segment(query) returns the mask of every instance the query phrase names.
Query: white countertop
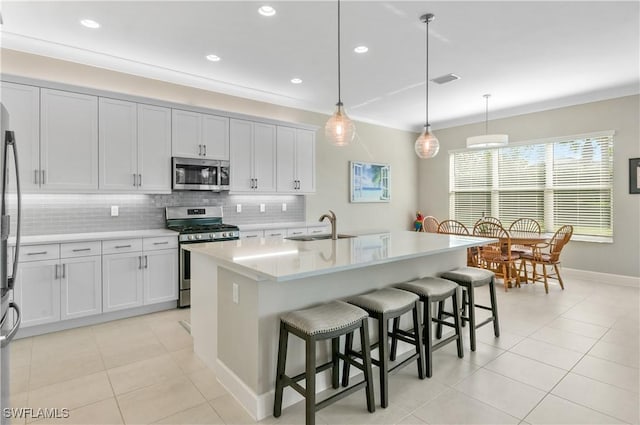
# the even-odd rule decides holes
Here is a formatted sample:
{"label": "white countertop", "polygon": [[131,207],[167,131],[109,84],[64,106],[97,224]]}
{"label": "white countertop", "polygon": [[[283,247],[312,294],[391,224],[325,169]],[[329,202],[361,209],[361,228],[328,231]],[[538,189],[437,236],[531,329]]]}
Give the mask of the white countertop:
{"label": "white countertop", "polygon": [[258,280],[267,280],[284,281],[326,274],[437,254],[484,244],[497,241],[493,239],[406,231],[395,231],[386,233],[371,234],[336,240],[298,241],[264,238],[184,245],[184,249],[209,256],[220,265],[235,271],[253,276]]}
{"label": "white countertop", "polygon": [[[135,238],[170,236],[178,236],[177,232],[163,228],[159,229],[139,230],[123,231],[101,232],[75,233],[65,234],[34,235],[21,236],[21,245],[75,242],[102,240],[124,239]],[[8,245],[15,246],[15,236],[9,238]]]}

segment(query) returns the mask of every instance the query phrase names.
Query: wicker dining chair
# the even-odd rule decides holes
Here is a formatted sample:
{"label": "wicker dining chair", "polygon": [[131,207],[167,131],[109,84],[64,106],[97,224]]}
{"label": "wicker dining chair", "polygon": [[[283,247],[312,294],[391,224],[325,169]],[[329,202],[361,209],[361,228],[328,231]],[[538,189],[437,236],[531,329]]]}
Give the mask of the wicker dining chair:
{"label": "wicker dining chair", "polygon": [[490,270],[503,279],[505,292],[513,279],[515,282],[515,286],[520,287],[520,278],[515,263],[521,256],[517,253],[512,252],[511,247],[511,240],[508,232],[501,225],[486,221],[475,224],[473,234],[477,236],[488,237],[498,239],[497,242],[492,243],[478,247],[478,265],[483,268]]}
{"label": "wicker dining chair", "polygon": [[438,231],[439,223],[437,219],[435,217],[431,216],[426,216],[423,220],[422,231],[424,232],[433,233],[437,233]]}
{"label": "wicker dining chair", "polygon": [[[510,225],[509,229],[509,233],[515,232],[522,233],[531,233],[539,235],[541,234],[541,226],[536,220],[528,218],[521,218],[516,220]],[[531,252],[531,247],[522,245],[512,245],[512,251],[522,253]]]}
{"label": "wicker dining chair", "polygon": [[[521,268],[526,274],[526,261],[531,262],[533,270],[532,282],[540,281],[544,281],[545,292],[548,293],[548,278],[553,278],[557,279],[562,290],[564,290],[564,286],[560,274],[558,266],[560,263],[560,256],[562,250],[572,237],[573,229],[572,225],[564,225],[558,229],[554,235],[548,243],[541,243],[534,246],[531,253],[525,253],[521,255],[522,260]],[[537,266],[542,265],[542,278],[537,273]],[[553,266],[555,273],[548,273],[547,266]]]}
{"label": "wicker dining chair", "polygon": [[438,226],[437,233],[449,234],[460,235],[469,235],[470,233],[466,226],[462,223],[458,221],[454,220],[443,220]]}
{"label": "wicker dining chair", "polygon": [[[443,220],[438,226],[437,233],[445,234],[462,235],[470,235],[468,228],[462,223],[458,221],[454,220]],[[467,248],[467,266],[472,266],[474,267],[478,265],[477,256],[478,252],[477,247]]]}

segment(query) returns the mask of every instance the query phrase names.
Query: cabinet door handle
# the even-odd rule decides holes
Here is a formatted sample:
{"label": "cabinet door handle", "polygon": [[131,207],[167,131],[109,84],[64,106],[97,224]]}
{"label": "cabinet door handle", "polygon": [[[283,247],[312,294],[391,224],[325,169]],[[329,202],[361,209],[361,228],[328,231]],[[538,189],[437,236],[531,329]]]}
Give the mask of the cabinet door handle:
{"label": "cabinet door handle", "polygon": [[135,187],[137,184],[136,175],[137,174],[133,173],[133,186]]}
{"label": "cabinet door handle", "polygon": [[247,235],[246,238],[255,238],[259,235]]}
{"label": "cabinet door handle", "polygon": [[144,257],[144,268],[147,269],[148,267],[148,257],[146,254]]}
{"label": "cabinet door handle", "polygon": [[127,248],[131,248],[131,247],[130,243],[129,245],[119,245],[115,246],[116,249]]}
{"label": "cabinet door handle", "polygon": [[163,241],[165,242],[154,242],[153,245],[163,245],[168,244],[168,241]]}
{"label": "cabinet door handle", "polygon": [[41,251],[37,252],[28,252],[27,254],[28,256],[35,255],[44,255],[48,253],[48,251]]}
{"label": "cabinet door handle", "polygon": [[199,156],[202,156],[202,144],[197,145],[199,146]]}
{"label": "cabinet door handle", "polygon": [[54,274],[54,279],[59,279],[59,265],[57,264],[55,265]]}
{"label": "cabinet door handle", "polygon": [[89,251],[92,249],[90,248],[83,248],[81,249],[73,249],[72,252],[80,252]]}
{"label": "cabinet door handle", "polygon": [[301,232],[292,232],[292,235],[300,235],[303,233]]}
{"label": "cabinet door handle", "polygon": [[139,265],[138,269],[142,269],[142,256],[138,256],[139,264]]}
{"label": "cabinet door handle", "polygon": [[66,264],[62,264],[62,278],[65,278],[66,276]]}
{"label": "cabinet door handle", "polygon": [[258,187],[258,180],[256,177],[255,182],[255,189],[259,188]]}
{"label": "cabinet door handle", "polygon": [[280,233],[272,233],[268,236],[276,237],[274,236],[282,236],[282,234]]}
{"label": "cabinet door handle", "polygon": [[205,144],[203,145],[204,149],[204,156],[208,155],[207,154],[207,145]]}
{"label": "cabinet door handle", "polygon": [[45,169],[41,170],[41,184],[45,184],[46,183],[45,178],[45,170],[43,170]]}
{"label": "cabinet door handle", "polygon": [[141,187],[142,185],[142,175],[140,174],[138,174],[138,186]]}
{"label": "cabinet door handle", "polygon": [[39,170],[35,169],[34,170],[34,184],[38,184],[39,182],[38,183]]}

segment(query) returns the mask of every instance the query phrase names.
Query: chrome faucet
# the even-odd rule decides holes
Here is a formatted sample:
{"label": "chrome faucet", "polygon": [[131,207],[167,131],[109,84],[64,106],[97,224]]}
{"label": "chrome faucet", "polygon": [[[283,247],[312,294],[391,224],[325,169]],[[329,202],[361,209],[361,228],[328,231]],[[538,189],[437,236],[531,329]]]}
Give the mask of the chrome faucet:
{"label": "chrome faucet", "polygon": [[325,218],[329,219],[331,226],[331,234],[332,240],[337,240],[337,230],[336,221],[337,219],[335,214],[332,210],[328,210],[330,214],[324,214],[318,219],[321,223]]}

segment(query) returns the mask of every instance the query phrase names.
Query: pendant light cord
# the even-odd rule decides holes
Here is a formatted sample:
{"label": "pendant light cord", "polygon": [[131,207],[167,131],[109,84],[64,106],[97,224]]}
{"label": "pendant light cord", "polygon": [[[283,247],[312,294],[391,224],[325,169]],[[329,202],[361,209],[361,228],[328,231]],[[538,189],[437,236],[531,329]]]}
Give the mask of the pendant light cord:
{"label": "pendant light cord", "polygon": [[337,51],[338,55],[338,104],[342,104],[341,99],[341,50],[340,43],[341,45],[340,30],[340,0],[338,0],[338,36],[337,38],[338,42],[338,47]]}
{"label": "pendant light cord", "polygon": [[426,56],[425,54],[426,60],[426,70],[425,93],[426,104],[425,113],[425,127],[429,127],[428,110],[428,100],[429,100],[428,96],[429,90],[428,92],[428,87],[429,77],[428,79],[429,71],[428,63],[429,51],[429,33],[428,35],[429,27],[429,19],[428,17],[425,19],[426,23]]}
{"label": "pendant light cord", "polygon": [[485,134],[488,134],[488,109],[489,95],[485,95],[486,102],[485,117]]}

